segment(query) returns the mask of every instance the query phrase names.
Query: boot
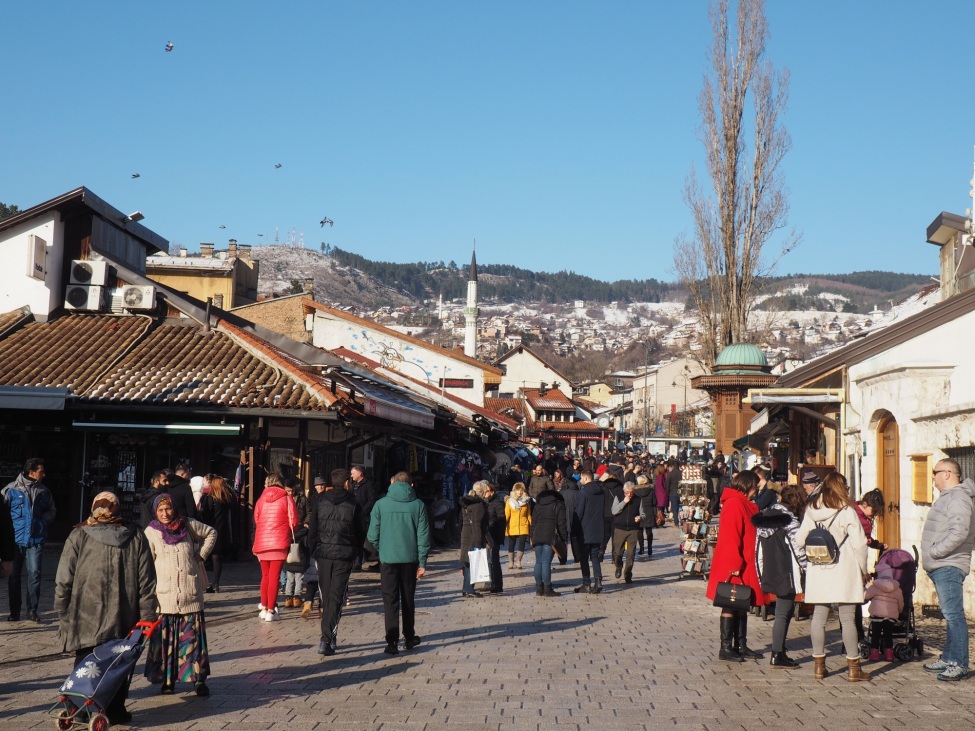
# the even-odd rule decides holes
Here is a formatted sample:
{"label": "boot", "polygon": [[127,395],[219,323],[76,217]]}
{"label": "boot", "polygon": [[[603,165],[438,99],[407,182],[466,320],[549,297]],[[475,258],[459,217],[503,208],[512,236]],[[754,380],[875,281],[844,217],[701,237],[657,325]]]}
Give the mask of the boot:
{"label": "boot", "polygon": [[602,589],[602,580],[597,578],[593,580],[593,584],[590,590],[590,594],[599,594]]}
{"label": "boot", "polygon": [[737,629],[735,646],[738,654],[747,659],[759,659],[763,657],[763,653],[752,650],[747,646],[747,613],[741,612],[737,618]]}
{"label": "boot", "polygon": [[509,569],[514,569],[515,567],[515,563],[514,552],[509,551],[508,553],[509,563]]}
{"label": "boot", "polygon": [[847,658],[848,673],[846,679],[850,682],[871,681],[871,674],[862,670],[860,664],[860,658]]}
{"label": "boot", "polygon": [[584,579],[579,586],[575,587],[573,590],[574,593],[590,593],[590,580]]}
{"label": "boot", "polygon": [[726,616],[722,615],[720,618],[720,647],[718,659],[733,662],[744,662],[743,658],[738,654],[734,647],[734,637],[737,626],[737,618],[732,616]]}
{"label": "boot", "polygon": [[307,602],[303,602],[301,614],[301,619],[309,619],[311,614],[312,608],[312,602],[308,601]]}
{"label": "boot", "polygon": [[517,551],[516,554],[515,561],[517,569],[522,569],[522,559],[525,551]]}
{"label": "boot", "polygon": [[789,657],[785,651],[773,652],[771,657],[770,666],[777,668],[793,669],[798,667],[798,663]]}
{"label": "boot", "polygon": [[817,680],[824,680],[828,675],[825,661],[827,656],[817,656],[813,655],[814,667],[814,678]]}
{"label": "boot", "polygon": [[547,584],[549,585],[544,585],[544,588],[542,596],[547,597],[559,597],[561,594],[553,589],[552,584]]}
{"label": "boot", "polygon": [[536,586],[536,596],[540,597],[545,596],[544,591],[544,587],[542,583],[537,583]]}
{"label": "boot", "polygon": [[884,657],[887,662],[893,662],[895,658],[894,652],[892,648],[888,648],[884,650]]}
{"label": "boot", "polygon": [[869,662],[875,662],[879,661],[880,657],[880,652],[879,648],[871,648],[868,658]]}

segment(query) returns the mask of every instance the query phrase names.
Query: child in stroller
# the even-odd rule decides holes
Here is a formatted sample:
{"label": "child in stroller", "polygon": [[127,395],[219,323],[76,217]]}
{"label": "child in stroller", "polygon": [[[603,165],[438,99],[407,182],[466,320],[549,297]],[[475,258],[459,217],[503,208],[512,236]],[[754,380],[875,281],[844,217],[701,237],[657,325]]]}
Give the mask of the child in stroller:
{"label": "child in stroller", "polygon": [[870,601],[869,611],[870,617],[870,647],[868,661],[878,661],[882,653],[886,661],[890,662],[894,660],[893,645],[893,629],[904,608],[904,598],[900,585],[894,580],[892,568],[883,565],[877,572],[877,577],[866,590],[865,599]]}
{"label": "child in stroller", "polygon": [[[875,573],[879,577],[888,574],[900,588],[902,600],[901,609],[895,621],[888,617],[881,618],[879,622],[872,619],[869,625],[869,642],[861,645],[861,658],[870,659],[873,647],[886,649],[891,646],[887,641],[893,642],[892,653],[893,657],[902,661],[908,661],[923,655],[923,642],[916,632],[915,616],[913,602],[913,593],[916,587],[916,578],[918,567],[918,555],[915,547],[913,556],[905,550],[893,549],[883,552],[876,564]],[[890,653],[884,652],[885,657],[890,660]]]}

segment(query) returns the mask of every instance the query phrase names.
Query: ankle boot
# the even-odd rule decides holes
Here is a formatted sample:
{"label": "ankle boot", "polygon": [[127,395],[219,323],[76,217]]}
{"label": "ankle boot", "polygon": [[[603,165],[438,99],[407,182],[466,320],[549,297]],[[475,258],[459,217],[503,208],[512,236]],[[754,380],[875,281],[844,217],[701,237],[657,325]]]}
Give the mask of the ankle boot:
{"label": "ankle boot", "polygon": [[586,579],[581,582],[581,584],[573,589],[573,593],[590,593],[590,580]]}
{"label": "ankle boot", "polygon": [[828,675],[825,661],[827,656],[823,655],[824,656],[813,656],[814,666],[814,678],[817,680],[824,680]]}
{"label": "ankle boot", "polygon": [[511,569],[515,568],[515,563],[514,552],[509,552],[508,555],[509,561],[508,565],[510,570]]}
{"label": "ankle boot", "polygon": [[301,614],[300,615],[302,619],[309,619],[311,614],[312,608],[312,602],[308,601],[309,602],[303,602]]}
{"label": "ankle boot", "polygon": [[515,561],[517,569],[522,569],[522,561],[524,553],[523,551],[517,551],[516,554]]}
{"label": "ankle boot", "polygon": [[772,653],[770,663],[771,667],[780,668],[793,669],[798,667],[798,663],[789,657],[785,651]]}
{"label": "ankle boot", "polygon": [[[895,658],[894,652],[892,648],[888,648],[884,650],[884,659],[888,662],[893,662]],[[879,656],[878,659],[879,661]]]}
{"label": "ankle boot", "polygon": [[718,659],[733,662],[744,662],[743,658],[740,656],[734,648],[734,637],[737,626],[737,618],[722,615],[719,620],[720,634],[720,646]]}
{"label": "ankle boot", "polygon": [[548,597],[557,597],[561,596],[561,593],[554,590],[553,586],[550,584],[545,584],[544,589],[543,596]]}
{"label": "ankle boot", "polygon": [[871,674],[862,670],[860,664],[860,658],[847,658],[848,673],[846,679],[850,682],[871,681]]}
{"label": "ankle boot", "polygon": [[602,580],[597,578],[593,580],[593,584],[590,590],[590,594],[599,594],[602,589]]}
{"label": "ankle boot", "polygon": [[763,657],[763,653],[752,650],[747,646],[747,613],[741,612],[737,618],[737,630],[735,647],[739,655],[747,659],[759,659]]}
{"label": "ankle boot", "polygon": [[872,662],[876,662],[880,660],[880,652],[879,648],[871,648],[868,656],[868,660]]}
{"label": "ankle boot", "polygon": [[536,596],[540,597],[545,595],[544,592],[544,587],[542,583],[537,583],[536,586]]}

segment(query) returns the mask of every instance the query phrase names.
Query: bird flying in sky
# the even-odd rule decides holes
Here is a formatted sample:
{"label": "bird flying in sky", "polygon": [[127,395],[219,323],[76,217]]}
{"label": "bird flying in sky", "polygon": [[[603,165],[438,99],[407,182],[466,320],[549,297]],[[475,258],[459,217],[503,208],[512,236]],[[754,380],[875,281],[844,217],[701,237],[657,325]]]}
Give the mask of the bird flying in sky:
{"label": "bird flying in sky", "polygon": [[139,173],[135,173],[131,175],[132,180],[133,179],[140,178],[141,176],[141,174]]}
{"label": "bird flying in sky", "polygon": [[326,217],[324,217],[320,222],[321,227],[324,227],[327,223],[330,227],[334,225],[334,222],[330,219]]}
{"label": "bird flying in sky", "polygon": [[275,166],[276,169],[278,169],[282,167],[282,164],[280,163],[276,163]]}
{"label": "bird flying in sky", "polygon": [[167,42],[166,46],[165,47],[165,51],[168,53],[172,51],[175,45],[171,42]]}
{"label": "bird flying in sky", "polygon": [[227,227],[224,225],[220,225],[219,227],[220,229],[224,229]]}

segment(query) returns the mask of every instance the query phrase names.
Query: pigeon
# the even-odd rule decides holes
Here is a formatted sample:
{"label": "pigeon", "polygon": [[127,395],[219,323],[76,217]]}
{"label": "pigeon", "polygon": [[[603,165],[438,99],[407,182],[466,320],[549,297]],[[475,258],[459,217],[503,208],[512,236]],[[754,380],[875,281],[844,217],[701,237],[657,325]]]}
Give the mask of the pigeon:
{"label": "pigeon", "polygon": [[280,163],[276,163],[275,166],[276,169],[278,169],[282,167],[282,164]]}
{"label": "pigeon", "polygon": [[334,225],[334,223],[330,218],[324,217],[320,222],[321,227],[324,227],[327,223],[330,227]]}
{"label": "pigeon", "polygon": [[172,51],[175,45],[171,42],[167,42],[166,46],[165,47],[165,51],[168,53]]}
{"label": "pigeon", "polygon": [[139,173],[135,173],[131,175],[132,180],[133,179],[140,178],[141,176],[141,174]]}
{"label": "pigeon", "polygon": [[258,237],[263,237],[264,235],[263,233],[259,233],[258,235],[257,233]]}
{"label": "pigeon", "polygon": [[224,229],[227,227],[224,225],[220,225],[219,227],[220,229]]}

